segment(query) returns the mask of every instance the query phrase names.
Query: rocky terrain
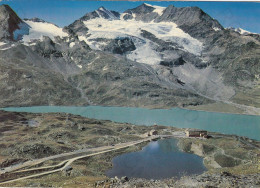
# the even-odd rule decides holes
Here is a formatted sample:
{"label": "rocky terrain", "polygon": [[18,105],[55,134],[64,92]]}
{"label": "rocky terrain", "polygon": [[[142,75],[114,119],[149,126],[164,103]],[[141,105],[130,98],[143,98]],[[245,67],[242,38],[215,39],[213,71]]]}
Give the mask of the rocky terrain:
{"label": "rocky terrain", "polygon": [[[260,46],[258,34],[246,33],[241,34],[235,30],[223,28],[219,22],[208,15],[197,7],[191,7],[177,8],[173,6],[161,7],[143,4],[136,8],[120,13],[101,7],[96,11],[88,13],[68,26],[61,28],[38,18],[21,20],[8,5],[1,5],[0,12],[0,19],[4,21],[0,28],[0,70],[0,106],[69,105],[99,105],[130,106],[154,108],[164,108],[179,107],[236,113],[259,114],[259,69]],[[223,104],[227,108],[219,108],[219,104]]]}
{"label": "rocky terrain", "polygon": [[[112,187],[130,188],[133,187],[156,187],[160,188],[171,187],[178,187],[176,188],[183,187],[221,187],[258,187],[260,183],[260,179],[259,174],[249,175],[233,175],[227,172],[223,172],[219,174],[209,174],[205,173],[202,175],[195,176],[189,177],[184,177],[179,180],[171,179],[161,180],[157,180],[135,179],[131,179],[126,181],[123,177],[123,179],[109,180],[114,183],[112,183]],[[100,181],[96,184],[99,185],[104,185],[105,183],[104,181]]]}
{"label": "rocky terrain", "polygon": [[[110,187],[174,187],[189,187],[189,185],[205,187],[209,186],[218,187],[257,187],[259,184],[259,174],[258,163],[260,142],[243,137],[213,133],[209,133],[212,137],[208,139],[179,138],[178,147],[185,152],[193,153],[204,158],[204,165],[207,167],[208,171],[200,175],[188,176],[184,176],[180,179],[174,177],[169,179],[155,180],[150,180],[126,177],[120,178],[109,178],[105,176],[105,172],[112,167],[112,158],[123,153],[141,150],[145,143],[116,151],[81,159],[74,162],[63,171],[31,179],[22,180],[12,183],[2,185],[14,187],[14,186],[69,187]],[[161,135],[172,134],[176,131],[182,131],[184,130],[172,127],[160,126],[137,126],[130,124],[122,124],[109,121],[95,120],[69,114],[59,113],[40,114],[9,112],[1,111],[0,116],[0,141],[1,145],[0,154],[0,164],[1,170],[13,165],[22,163],[26,161],[32,160],[72,151],[103,146],[108,146],[140,139],[150,130],[156,129]],[[34,167],[42,167],[59,163],[60,161],[52,159],[37,165]]]}

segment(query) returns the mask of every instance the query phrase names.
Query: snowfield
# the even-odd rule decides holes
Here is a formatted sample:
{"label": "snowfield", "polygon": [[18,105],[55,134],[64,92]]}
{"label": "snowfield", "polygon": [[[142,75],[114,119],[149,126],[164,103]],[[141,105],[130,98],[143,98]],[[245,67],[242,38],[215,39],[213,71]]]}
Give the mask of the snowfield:
{"label": "snowfield", "polygon": [[53,24],[44,22],[35,22],[27,20],[28,21],[23,21],[30,26],[29,33],[30,34],[24,35],[23,36],[22,41],[24,41],[24,43],[28,43],[33,40],[38,39],[42,40],[43,38],[43,36],[47,36],[51,38],[53,41],[55,36],[59,36],[62,37],[60,38],[65,37],[69,35],[61,30],[63,29]]}

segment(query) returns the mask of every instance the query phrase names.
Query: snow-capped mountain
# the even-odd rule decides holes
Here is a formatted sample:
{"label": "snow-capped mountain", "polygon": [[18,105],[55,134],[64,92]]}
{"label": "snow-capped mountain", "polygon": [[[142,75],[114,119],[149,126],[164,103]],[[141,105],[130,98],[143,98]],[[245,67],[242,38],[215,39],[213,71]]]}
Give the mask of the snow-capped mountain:
{"label": "snow-capped mountain", "polygon": [[[84,41],[94,50],[100,50],[122,55],[128,59],[133,61],[150,65],[156,70],[161,71],[166,74],[168,68],[176,67],[171,71],[174,74],[167,77],[178,84],[176,76],[186,84],[182,86],[189,90],[194,90],[202,92],[201,94],[216,99],[230,98],[234,93],[233,89],[224,85],[220,79],[221,75],[215,72],[213,68],[208,66],[207,71],[200,69],[207,66],[208,62],[202,54],[205,47],[206,40],[199,38],[192,28],[199,23],[204,26],[200,33],[215,34],[217,29],[222,30],[223,28],[217,21],[211,18],[197,7],[192,8],[182,9],[171,6],[166,7],[153,6],[145,3],[136,8],[127,10],[117,17],[109,16],[103,16],[100,14],[94,14],[101,10],[104,12],[111,12],[102,7],[95,11],[87,14],[69,26],[68,29],[79,35],[79,40]],[[211,92],[218,87],[225,88],[225,93]],[[215,81],[214,83],[208,79],[210,73]],[[197,76],[191,76],[196,72]],[[179,19],[183,20],[180,23]],[[164,68],[162,70],[161,64]]]}
{"label": "snow-capped mountain", "polygon": [[[0,89],[6,91],[0,94],[1,99],[8,98],[10,92],[14,93],[12,101],[19,101],[21,94],[26,100],[22,103],[26,105],[41,104],[74,104],[93,104],[162,107],[190,106],[213,103],[216,101],[231,104],[235,103],[236,109],[242,105],[250,105],[256,107],[260,105],[258,101],[258,90],[260,70],[259,64],[260,54],[260,46],[259,35],[241,35],[236,31],[229,29],[224,29],[219,22],[208,15],[197,7],[190,7],[178,8],[171,5],[167,7],[153,6],[145,3],[137,7],[120,13],[102,7],[92,12],[87,13],[82,17],[66,27],[62,28],[37,18],[21,20],[8,6],[0,6],[0,14],[5,16],[4,22],[5,26],[0,27],[0,56],[2,60],[0,67],[1,72],[0,81]],[[6,99],[0,105],[10,105]],[[8,87],[6,83],[12,83],[13,87]],[[16,80],[11,79],[16,75]],[[41,98],[38,97],[41,90]],[[65,96],[61,100],[59,96]]]}
{"label": "snow-capped mountain", "polygon": [[[103,7],[99,8],[98,10],[88,14],[73,23],[69,28],[78,34],[80,40],[84,40],[92,49],[101,50],[113,50],[113,47],[109,48],[106,46],[111,45],[111,40],[127,40],[132,42],[133,48],[129,48],[131,51],[117,51],[120,53],[124,53],[128,59],[140,62],[154,65],[155,64],[160,64],[160,62],[165,60],[162,56],[170,56],[165,52],[161,52],[157,50],[160,45],[155,41],[148,39],[148,35],[152,35],[156,37],[156,39],[164,41],[171,44],[170,46],[180,51],[194,54],[199,55],[203,48],[203,43],[191,36],[178,27],[176,23],[163,21],[155,22],[155,19],[148,22],[141,20],[145,19],[146,15],[141,16],[143,13],[154,14],[154,18],[161,16],[166,8],[164,7],[153,6],[146,4],[142,4],[138,9],[128,10],[121,14],[116,14],[116,16],[111,12]],[[101,11],[107,13],[106,15],[98,13]],[[93,16],[96,12],[97,16]]]}

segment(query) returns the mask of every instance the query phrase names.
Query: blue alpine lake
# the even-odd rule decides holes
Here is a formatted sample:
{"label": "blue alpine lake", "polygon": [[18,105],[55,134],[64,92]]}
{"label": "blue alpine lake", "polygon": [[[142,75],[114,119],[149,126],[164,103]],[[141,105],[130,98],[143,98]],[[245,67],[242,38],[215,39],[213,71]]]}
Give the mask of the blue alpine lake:
{"label": "blue alpine lake", "polygon": [[184,175],[200,174],[207,170],[203,164],[203,159],[196,155],[188,153],[182,152],[178,149],[177,143],[177,139],[165,139],[149,143],[147,146],[145,146],[141,151],[123,154],[112,159],[113,169],[107,171],[106,174],[107,176],[112,177],[118,176],[119,177],[126,176],[131,178],[134,177],[138,178],[155,179],[160,179],[174,177],[178,178]]}
{"label": "blue alpine lake", "polygon": [[182,128],[196,128],[216,132],[227,134],[235,134],[241,136],[245,136],[253,139],[260,140],[260,116],[243,115],[211,112],[189,110],[177,108],[167,109],[148,109],[144,108],[124,107],[108,107],[98,106],[76,107],[54,106],[36,106],[34,107],[18,107],[2,108],[2,110],[10,111],[39,113],[58,112],[69,113],[102,120],[109,120],[117,122],[130,123],[138,125],[152,125],[156,124],[160,125],[171,126]]}

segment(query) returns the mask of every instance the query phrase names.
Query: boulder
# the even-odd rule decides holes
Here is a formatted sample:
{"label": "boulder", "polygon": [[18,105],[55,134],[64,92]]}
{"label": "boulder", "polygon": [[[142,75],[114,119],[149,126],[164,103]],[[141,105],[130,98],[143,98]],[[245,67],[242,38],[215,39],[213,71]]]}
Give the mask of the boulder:
{"label": "boulder", "polygon": [[127,176],[123,176],[122,178],[121,176],[121,182],[124,183],[130,180],[128,178]]}

